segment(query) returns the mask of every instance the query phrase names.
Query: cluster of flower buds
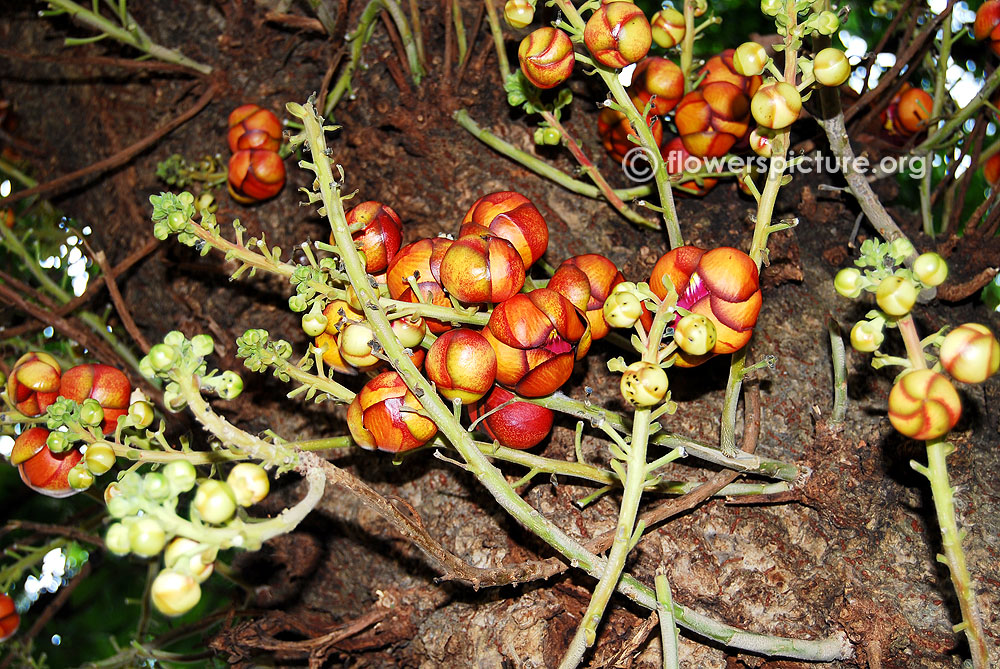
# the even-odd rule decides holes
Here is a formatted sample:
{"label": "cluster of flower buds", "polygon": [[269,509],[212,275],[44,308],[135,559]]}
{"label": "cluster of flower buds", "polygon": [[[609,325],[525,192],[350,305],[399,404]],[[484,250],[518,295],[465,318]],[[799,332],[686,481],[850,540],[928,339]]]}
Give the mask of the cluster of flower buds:
{"label": "cluster of flower buds", "polygon": [[228,189],[231,196],[240,203],[248,204],[272,198],[279,193],[285,182],[285,169],[283,161],[278,151],[281,145],[282,131],[280,122],[274,113],[255,104],[245,104],[232,111],[229,116],[228,145],[233,154],[228,164]]}
{"label": "cluster of flower buds", "polygon": [[[636,407],[663,402],[667,389],[665,366],[695,366],[714,355],[735,352],[749,340],[762,302],[756,266],[746,254],[728,247],[708,251],[688,246],[668,253],[657,263],[650,281],[652,289],[627,282],[615,263],[598,254],[582,254],[561,262],[545,288],[524,289],[527,270],[546,252],[548,228],[537,208],[520,193],[504,191],[480,197],[464,215],[457,240],[443,237],[417,240],[392,255],[385,274],[372,276],[373,285],[397,301],[416,303],[442,319],[424,317],[419,328],[413,328],[413,316],[390,315],[390,323],[399,342],[447,401],[468,407],[469,416],[489,436],[509,448],[530,448],[544,439],[553,424],[553,412],[528,400],[553,394],[568,382],[576,362],[586,355],[594,341],[605,337],[613,327],[650,329],[655,307],[673,291],[673,344],[652,369],[637,365],[622,378],[623,394]],[[416,449],[434,438],[438,429],[398,372],[382,370],[381,348],[359,305],[350,303],[354,291],[348,290],[348,299],[326,304],[315,341],[327,364],[338,371],[377,373],[351,401],[346,418],[354,440],[362,447],[396,453]],[[444,306],[459,305],[492,307],[487,324],[482,329],[450,324]],[[376,237],[366,255],[381,256],[385,237]],[[427,329],[436,336],[425,352],[421,345]]]}
{"label": "cluster of flower buds", "polygon": [[[979,323],[966,323],[943,335],[939,334],[930,340],[938,346],[937,363],[930,369],[909,367],[897,380],[889,396],[889,419],[896,430],[909,437],[922,440],[937,439],[947,434],[959,420],[962,408],[959,396],[947,374],[954,380],[965,383],[981,383],[1000,370],[1000,344],[989,329]],[[833,280],[837,292],[846,297],[856,298],[864,291],[875,293],[878,309],[869,312],[867,319],[854,324],[850,336],[852,347],[861,352],[876,352],[873,366],[880,367],[885,359],[878,351],[884,340],[884,327],[898,326],[901,319],[908,317],[920,290],[941,285],[948,277],[947,265],[941,256],[932,252],[919,255],[908,270],[901,262],[913,252],[913,246],[903,238],[888,244],[867,239],[862,245],[860,258],[855,262],[856,268],[843,268]],[[918,354],[929,357],[922,349]]]}
{"label": "cluster of flower buds", "polygon": [[[119,427],[146,427],[153,421],[152,407],[144,400],[131,401],[132,388],[128,379],[119,369],[101,364],[81,364],[63,372],[55,359],[45,352],[31,352],[22,356],[15,364],[7,381],[6,396],[13,408],[28,417],[46,415],[46,425],[26,428],[15,440],[10,457],[11,464],[17,467],[24,483],[37,492],[52,497],[65,497],[90,487],[96,477],[109,471],[114,465],[116,457],[113,447],[100,438],[114,433]],[[85,445],[81,429],[91,436]]]}
{"label": "cluster of flower buds", "polygon": [[[118,555],[134,554],[140,557],[151,558],[163,553],[164,567],[153,581],[150,593],[152,603],[163,615],[174,616],[184,614],[197,604],[201,596],[200,584],[211,575],[219,548],[243,544],[238,529],[228,534],[225,545],[221,545],[210,532],[196,539],[194,534],[203,529],[224,527],[234,522],[242,525],[243,521],[236,516],[238,507],[249,507],[263,500],[269,492],[269,480],[264,468],[255,463],[243,462],[232,467],[224,481],[208,478],[199,481],[195,467],[186,460],[172,460],[159,470],[140,474],[131,470],[106,488],[104,496],[109,513],[115,520],[108,528],[105,539],[109,551]],[[190,522],[178,516],[176,510],[180,496],[190,497]]]}

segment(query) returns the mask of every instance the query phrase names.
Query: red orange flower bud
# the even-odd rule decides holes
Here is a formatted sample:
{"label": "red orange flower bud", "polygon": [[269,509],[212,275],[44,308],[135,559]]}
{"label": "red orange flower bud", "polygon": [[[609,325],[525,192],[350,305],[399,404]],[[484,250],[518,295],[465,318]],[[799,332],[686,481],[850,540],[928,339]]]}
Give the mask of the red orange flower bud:
{"label": "red orange flower bud", "polygon": [[436,434],[437,428],[433,421],[419,414],[423,407],[396,371],[388,371],[380,374],[368,382],[349,405],[347,417],[348,426],[356,443],[364,448],[381,450],[395,453],[413,449],[423,445]]}
{"label": "red orange flower bud", "polygon": [[483,333],[496,352],[498,368],[497,381],[525,397],[536,397],[551,394],[568,380],[572,372],[577,347],[589,332],[589,324],[585,316],[568,300],[554,290],[544,288],[516,295],[496,306]]}
{"label": "red orange flower bud", "polygon": [[492,388],[496,378],[497,364],[495,353],[488,341],[479,332],[466,328],[459,328],[442,334],[431,346],[427,353],[425,368],[429,379],[434,382],[440,394],[450,400],[459,399],[464,405],[478,401]]}
{"label": "red orange flower bud", "polygon": [[[350,227],[363,226],[351,235],[366,259],[366,272],[373,274],[381,273],[386,270],[390,261],[399,250],[401,243],[401,221],[396,212],[388,206],[375,201],[368,201],[355,206],[346,213],[346,220]],[[332,233],[329,242],[335,245]]]}
{"label": "red orange flower bud", "polygon": [[542,89],[548,89],[557,86],[567,80],[571,74],[575,63],[575,57],[572,41],[566,33],[553,27],[543,27],[532,32],[520,42],[518,56],[522,73],[535,86]]}
{"label": "red orange flower bud", "polygon": [[929,94],[921,89],[912,88],[902,93],[897,104],[897,121],[909,135],[925,129],[933,108],[933,100]]}
{"label": "red orange flower bud", "polygon": [[76,494],[79,490],[72,488],[68,480],[69,473],[82,459],[82,453],[74,448],[57,454],[52,452],[45,443],[51,431],[41,427],[33,427],[24,431],[15,441],[10,458],[11,463],[17,466],[23,482],[34,491],[53,498],[63,498]]}
{"label": "red orange flower bud", "polygon": [[243,149],[235,153],[229,161],[228,172],[228,188],[231,195],[236,201],[246,204],[272,198],[279,193],[285,182],[285,165],[277,152],[259,149]]}
{"label": "red orange flower bud", "polygon": [[[633,149],[640,146],[638,137],[624,114],[611,108],[603,108],[599,114],[598,119],[598,132],[605,150],[616,161],[623,161],[626,155]],[[651,133],[658,147],[662,142],[663,138],[663,126],[658,117],[654,116],[649,119]]]}
{"label": "red orange flower bud", "polygon": [[502,302],[520,291],[525,282],[525,272],[522,260],[514,246],[505,239],[488,233],[482,235],[461,237],[453,243],[443,258],[440,269],[441,282],[446,291],[465,304]]}
{"label": "red orange flower bud", "polygon": [[631,2],[612,2],[602,6],[593,12],[586,24],[584,32],[584,41],[588,49],[596,61],[610,68],[622,68],[632,63],[637,62],[646,56],[652,43],[652,33],[650,25],[641,9]]}
{"label": "red orange flower bud", "polygon": [[1000,55],[1000,1],[994,0],[987,0],[987,2],[983,3],[977,11],[973,28],[973,32],[976,40],[989,40],[991,48],[995,54]]}
{"label": "red orange flower bud", "polygon": [[943,436],[949,432],[959,420],[962,408],[958,394],[951,382],[944,376],[928,369],[920,369],[906,373],[892,388],[889,398],[889,418],[894,428],[906,436],[921,440],[935,439]]}
{"label": "red orange flower bud", "polygon": [[653,41],[662,48],[671,48],[683,40],[686,30],[683,14],[671,7],[654,13],[650,22]]}
{"label": "red orange flower bud", "polygon": [[691,356],[683,352],[677,354],[675,364],[682,367],[696,366],[714,355],[734,352],[746,345],[752,334],[762,302],[758,271],[755,263],[746,253],[730,247],[721,247],[708,251],[692,246],[683,246],[672,250],[659,259],[653,269],[649,284],[652,291],[662,299],[668,294],[663,280],[668,277],[679,295],[678,306],[706,317],[715,325],[718,339],[710,352],[703,356]]}
{"label": "red orange flower bud", "polygon": [[947,334],[940,348],[940,362],[953,378],[966,383],[981,383],[997,372],[1000,367],[1000,344],[987,327],[978,323],[966,323],[956,328]]}
{"label": "red orange flower bud", "polygon": [[115,431],[118,417],[127,414],[132,387],[128,379],[120,370],[110,366],[101,364],[82,364],[67,370],[62,376],[60,386],[59,395],[73,400],[81,404],[87,399],[96,399],[104,410],[104,420],[101,427],[105,435]]}
{"label": "red orange flower bud", "polygon": [[20,620],[12,598],[5,594],[0,594],[0,643],[10,639],[16,632],[19,626]]}
{"label": "red orange flower bud", "polygon": [[228,123],[229,129],[227,138],[230,150],[234,153],[243,149],[262,149],[270,151],[277,151],[280,147],[282,135],[282,130],[280,122],[274,113],[255,104],[246,104],[235,109],[229,116]]}
{"label": "red orange flower bud", "polygon": [[677,107],[675,114],[675,123],[686,150],[695,156],[704,157],[721,157],[749,133],[750,109],[749,100],[737,85],[717,80],[685,95]]}
{"label": "red orange flower bud", "polygon": [[515,247],[522,259],[526,271],[546,252],[549,236],[547,224],[535,205],[526,197],[514,191],[499,191],[481,197],[470,208],[463,219],[460,237],[470,234],[482,234],[482,230],[466,227],[472,224],[488,229],[491,233],[508,241]]}
{"label": "red orange flower bud", "polygon": [[[603,306],[614,287],[624,281],[624,277],[612,261],[600,254],[584,254],[567,259],[559,267],[548,284],[548,288],[555,290],[584,312],[590,325],[592,339],[596,341],[606,336],[610,329],[603,315]],[[578,284],[580,275],[586,282],[586,299],[582,300],[584,294],[583,285]]]}
{"label": "red orange flower bud", "polygon": [[61,371],[59,364],[51,355],[43,352],[30,352],[21,356],[15,364],[7,380],[7,396],[17,410],[27,416],[36,416],[42,414],[49,405],[53,403],[58,395]]}
{"label": "red orange flower bud", "polygon": [[996,188],[1000,183],[1000,153],[990,156],[983,168],[984,178],[991,187]]}
{"label": "red orange flower bud", "polygon": [[[521,450],[530,448],[541,442],[550,432],[553,424],[554,414],[550,409],[527,402],[515,401],[485,418],[480,425],[490,438],[497,440],[503,446]],[[516,395],[497,385],[486,399],[469,407],[470,417],[474,420],[514,399]]]}
{"label": "red orange flower bud", "polygon": [[754,95],[751,101],[751,111],[754,118],[760,125],[773,130],[778,130],[788,127],[798,118],[802,105],[801,97],[795,87],[785,82],[777,82],[763,85]]}
{"label": "red orange flower bud", "polygon": [[666,58],[650,56],[642,60],[635,69],[629,93],[635,106],[641,113],[647,104],[652,103],[650,115],[665,115],[677,106],[684,94],[684,81],[681,69],[673,62]]}

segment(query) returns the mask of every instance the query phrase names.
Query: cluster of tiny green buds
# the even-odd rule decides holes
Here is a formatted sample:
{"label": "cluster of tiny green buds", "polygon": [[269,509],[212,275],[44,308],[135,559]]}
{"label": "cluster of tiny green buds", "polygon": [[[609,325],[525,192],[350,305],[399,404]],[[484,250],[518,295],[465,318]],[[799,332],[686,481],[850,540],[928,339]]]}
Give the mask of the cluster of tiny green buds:
{"label": "cluster of tiny green buds", "polygon": [[534,141],[536,145],[545,145],[552,146],[559,145],[562,138],[561,133],[555,128],[546,126],[536,128],[534,132]]}
{"label": "cluster of tiny green buds", "polygon": [[188,192],[183,192],[179,194],[167,193],[150,196],[150,201],[153,206],[152,219],[154,223],[154,236],[161,241],[166,239],[171,234],[177,234],[186,230],[190,220],[196,212],[194,196]]}
{"label": "cluster of tiny green buds", "polygon": [[810,32],[815,32],[825,36],[830,36],[837,32],[840,28],[840,20],[837,14],[829,10],[825,10],[807,18],[802,24],[803,28]]}
{"label": "cluster of tiny green buds", "polygon": [[79,417],[80,405],[73,400],[63,397],[58,397],[53,404],[49,405],[46,410],[46,427],[51,430],[57,430],[66,426],[70,423],[74,423],[79,422]]}
{"label": "cluster of tiny green buds", "polygon": [[[293,352],[293,347],[288,341],[280,339],[273,342],[269,342],[269,333],[262,329],[249,329],[236,339],[237,349],[237,357],[244,359],[244,365],[252,371],[261,372],[268,368],[271,364],[288,361]],[[280,370],[280,365],[273,371],[277,377],[287,380],[287,374]]]}

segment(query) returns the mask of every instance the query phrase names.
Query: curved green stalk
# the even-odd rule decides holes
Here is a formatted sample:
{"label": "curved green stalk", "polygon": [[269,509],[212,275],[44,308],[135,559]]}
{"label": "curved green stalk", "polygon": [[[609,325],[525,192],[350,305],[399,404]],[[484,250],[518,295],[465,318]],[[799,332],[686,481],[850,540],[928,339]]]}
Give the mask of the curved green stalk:
{"label": "curved green stalk", "polygon": [[124,17],[120,17],[123,22],[122,26],[116,25],[95,11],[89,10],[70,0],[48,0],[49,5],[91,27],[122,43],[133,47],[148,54],[158,60],[187,67],[206,76],[213,71],[211,67],[187,58],[177,50],[169,49],[153,42],[141,27],[126,13]]}

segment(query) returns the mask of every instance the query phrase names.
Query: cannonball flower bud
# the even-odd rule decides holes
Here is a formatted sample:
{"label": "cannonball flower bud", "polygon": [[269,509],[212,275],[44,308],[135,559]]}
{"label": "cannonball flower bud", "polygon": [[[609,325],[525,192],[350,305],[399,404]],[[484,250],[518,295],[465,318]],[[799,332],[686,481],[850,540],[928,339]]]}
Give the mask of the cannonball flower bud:
{"label": "cannonball flower bud", "polygon": [[194,466],[186,460],[176,460],[167,464],[163,469],[163,473],[171,487],[172,494],[177,495],[190,490],[194,487],[197,479],[197,472]]}
{"label": "cannonball flower bud", "polygon": [[890,316],[902,316],[909,313],[915,303],[917,295],[917,290],[913,282],[904,277],[894,275],[883,278],[876,292],[876,301],[880,309]]}
{"label": "cannonball flower bud", "polygon": [[915,259],[912,269],[914,276],[925,285],[933,287],[940,285],[948,278],[948,266],[946,261],[937,252],[928,252],[920,255]]}
{"label": "cannonball flower bud", "polygon": [[227,483],[214,479],[206,479],[198,485],[192,503],[192,507],[205,522],[213,524],[221,524],[226,522],[235,514],[236,500],[233,490]]}
{"label": "cannonball flower bud", "polygon": [[564,31],[551,27],[543,27],[534,31],[522,40],[519,46],[518,55],[521,71],[530,83],[541,89],[554,88],[568,79],[572,72],[575,62],[575,57],[572,40]]}
{"label": "cannonball flower bud", "polygon": [[852,328],[850,335],[851,346],[856,350],[863,353],[870,353],[876,351],[881,345],[884,339],[884,320],[880,318],[871,321],[865,320],[857,322]]}
{"label": "cannonball flower bud", "polygon": [[525,271],[523,261],[514,246],[507,240],[491,234],[462,236],[453,243],[443,258],[440,269],[440,279],[445,290],[459,301],[467,304],[500,302],[520,292],[525,280]]}
{"label": "cannonball flower bud", "polygon": [[87,399],[95,399],[103,409],[102,432],[107,435],[115,431],[118,418],[128,413],[132,388],[128,378],[119,370],[108,365],[91,363],[79,365],[68,370],[62,376],[60,384],[59,395],[73,400],[82,405]]}
{"label": "cannonball flower bud", "polygon": [[955,379],[965,383],[981,383],[997,372],[1000,367],[1000,344],[988,328],[978,323],[966,323],[954,329],[946,335],[941,345],[939,359],[945,370]]}
{"label": "cannonball flower bud", "polygon": [[496,306],[483,333],[494,349],[497,359],[497,381],[523,397],[538,397],[550,394],[563,385],[571,375],[578,345],[589,335],[589,324],[584,314],[568,300],[554,290],[542,288],[514,296]]}
{"label": "cannonball flower bud", "polygon": [[852,299],[857,298],[868,283],[868,281],[856,267],[841,269],[834,279],[834,286],[836,291],[844,297]]}
{"label": "cannonball flower bud", "polygon": [[614,290],[602,306],[602,315],[611,328],[632,328],[643,315],[643,307],[640,298],[634,293],[627,290]]}
{"label": "cannonball flower bud", "polygon": [[192,576],[172,569],[163,569],[158,573],[151,586],[150,591],[151,600],[155,608],[164,615],[172,617],[180,616],[189,611],[200,601],[201,593],[200,585]]}
{"label": "cannonball flower bud", "polygon": [[149,472],[142,477],[142,493],[144,497],[154,501],[162,501],[170,497],[172,492],[170,483],[164,474],[157,472]]}
{"label": "cannonball flower bud", "polygon": [[415,316],[406,316],[408,317],[397,318],[391,321],[391,327],[399,342],[404,348],[415,348],[422,342],[426,334],[427,329],[423,319]]}
{"label": "cannonball flower bud", "polygon": [[650,25],[641,9],[630,2],[613,2],[600,6],[589,18],[584,29],[584,43],[596,61],[610,68],[621,68],[637,62],[646,56],[652,43],[652,33]]}
{"label": "cannonball flower bud", "polygon": [[735,49],[727,49],[710,58],[698,73],[702,78],[700,88],[716,82],[726,82],[734,85],[750,98],[760,87],[762,80],[761,75],[744,76],[737,71],[734,58],[736,54]]}
{"label": "cannonball flower bud", "polygon": [[908,372],[897,381],[889,395],[889,415],[890,421],[896,430],[908,437],[920,440],[927,440],[940,438],[949,432],[959,420],[962,409],[959,395],[949,380],[942,375],[928,369],[919,369]]}
{"label": "cannonball flower bud", "polygon": [[766,51],[763,46],[756,42],[749,41],[743,43],[737,47],[733,56],[733,65],[736,72],[741,75],[749,77],[750,76],[761,75],[765,68],[768,58]]}
{"label": "cannonball flower bud", "polygon": [[282,135],[282,129],[280,121],[274,113],[255,104],[247,104],[239,107],[230,113],[228,121],[229,129],[227,138],[230,150],[234,153],[243,149],[262,149],[274,152],[280,148]]}
{"label": "cannonball flower bud", "polygon": [[836,13],[828,10],[824,10],[817,15],[813,22],[813,26],[817,32],[823,35],[831,35],[840,29],[840,20]]}
{"label": "cannonball flower bud", "polygon": [[186,537],[175,537],[166,547],[164,551],[164,566],[190,576],[198,583],[204,582],[214,570],[214,562],[217,556],[217,548],[210,546],[206,546]]}
{"label": "cannonball flower bud", "polygon": [[36,416],[44,413],[47,407],[54,402],[58,395],[61,371],[60,365],[50,354],[42,352],[30,352],[21,356],[16,362],[7,380],[7,397],[16,410],[27,416]]}
{"label": "cannonball flower bud", "polygon": [[912,134],[924,130],[931,116],[933,105],[933,99],[927,92],[917,88],[910,88],[901,94],[896,105],[896,120],[898,124],[906,134]]}
{"label": "cannonball flower bud", "polygon": [[149,516],[144,516],[134,520],[128,527],[130,548],[131,552],[142,557],[152,557],[160,553],[166,543],[166,535],[161,523]]}
{"label": "cannonball flower bud", "polygon": [[371,450],[376,449],[396,453],[418,448],[435,436],[437,428],[433,421],[421,415],[422,405],[408,388],[400,375],[395,370],[383,373],[368,381],[349,406],[347,416],[348,426],[356,443],[363,448]]}
{"label": "cannonball flower bud", "polygon": [[[603,146],[614,161],[620,162],[625,160],[627,154],[640,145],[638,135],[632,127],[625,114],[610,108],[603,108],[598,116],[598,133]],[[654,140],[658,147],[663,141],[663,125],[658,117],[654,116],[649,119],[649,127]]]}
{"label": "cannonball flower bud", "polygon": [[129,528],[122,523],[114,523],[109,526],[105,536],[105,545],[111,553],[121,556],[129,554],[131,547],[129,540]]}
{"label": "cannonball flower bud", "polygon": [[662,116],[674,109],[684,95],[684,83],[683,74],[679,66],[667,58],[650,56],[639,62],[633,74],[632,83],[628,90],[630,96],[637,109],[642,112],[647,104],[651,105],[650,114],[654,116]]}
{"label": "cannonball flower bud", "polygon": [[19,627],[20,619],[12,598],[6,594],[0,594],[0,643],[10,639],[16,632]]}
{"label": "cannonball flower bud", "polygon": [[95,479],[94,475],[82,464],[78,464],[69,470],[67,477],[67,481],[73,490],[86,490],[94,483]]}
{"label": "cannonball flower bud", "polygon": [[285,166],[279,154],[274,151],[259,149],[243,149],[233,154],[228,165],[228,190],[233,199],[244,204],[248,204],[272,198],[280,192],[285,182]]}
{"label": "cannonball flower bud", "polygon": [[798,117],[801,111],[802,104],[801,97],[795,87],[785,82],[777,82],[763,85],[753,96],[750,107],[753,117],[760,125],[773,130],[783,129],[791,125]]}
{"label": "cannonball flower bud", "polygon": [[328,322],[328,318],[321,313],[311,311],[303,314],[301,321],[301,326],[303,331],[307,336],[316,337],[325,332]]}
{"label": "cannonball flower bud", "polygon": [[82,453],[77,449],[70,449],[61,453],[53,453],[46,444],[50,431],[41,427],[32,427],[21,433],[15,440],[10,457],[11,464],[17,466],[22,480],[27,486],[36,492],[54,498],[68,497],[80,491],[70,485],[68,479],[69,472],[82,460]]}
{"label": "cannonball flower bud", "polygon": [[[346,220],[352,231],[352,237],[365,259],[366,271],[371,274],[377,274],[385,271],[393,257],[400,250],[402,225],[399,215],[390,207],[377,201],[368,201],[351,208],[346,214]],[[332,233],[330,243],[335,245]]]}
{"label": "cannonball flower bud", "polygon": [[[454,241],[443,237],[422,239],[403,247],[391,260],[386,275],[386,281],[390,296],[394,299],[416,303],[427,301],[439,306],[451,307],[452,305],[440,282],[440,266],[446,253]],[[433,319],[425,319],[426,326],[433,333],[437,334],[451,329],[452,325]],[[415,281],[423,297],[417,298],[406,279],[415,275],[420,275]]]}
{"label": "cannonball flower bud", "polygon": [[375,335],[367,323],[357,323],[351,322],[344,326],[339,336],[338,340],[340,355],[344,362],[356,368],[363,369],[370,368],[379,364],[381,360],[373,352],[371,342],[375,339]]}
{"label": "cannonball flower bud", "polygon": [[680,349],[686,353],[693,356],[705,355],[714,348],[718,337],[717,331],[713,322],[704,315],[691,313],[684,316],[675,323],[674,339]]}
{"label": "cannonball flower bud", "polygon": [[686,30],[683,14],[675,9],[667,8],[655,13],[650,22],[653,41],[662,48],[672,48],[683,40]]}
{"label": "cannonball flower bud", "polygon": [[485,228],[491,233],[510,242],[521,256],[526,271],[546,252],[549,236],[547,224],[536,206],[525,195],[512,191],[500,191],[485,195],[477,200],[464,215],[459,237],[483,233],[479,228]]}
{"label": "cannonball flower bud", "polygon": [[129,405],[127,413],[129,419],[132,425],[140,429],[148,428],[152,423],[155,417],[154,409],[151,403],[145,400],[137,400]]}
{"label": "cannonball flower bud", "polygon": [[762,13],[768,16],[776,16],[779,12],[784,10],[784,4],[783,0],[761,0],[760,8]]}
{"label": "cannonball flower bud", "polygon": [[771,158],[773,151],[773,140],[775,135],[775,131],[759,126],[750,131],[749,144],[751,149],[759,156],[766,158]]}
{"label": "cannonball flower bud", "polygon": [[668,378],[664,370],[659,366],[646,361],[637,361],[628,366],[620,382],[620,390],[623,397],[632,405],[641,408],[653,406],[660,403],[663,399],[668,388]]}
{"label": "cannonball flower bud", "polygon": [[988,40],[990,44],[990,48],[995,54],[1000,55],[1000,3],[996,0],[986,0],[977,11],[973,29],[973,34],[977,40]]}
{"label": "cannonball flower bud", "polygon": [[679,295],[678,306],[691,312],[706,316],[716,326],[717,340],[713,348],[704,356],[691,356],[682,350],[675,356],[675,366],[692,367],[700,364],[714,355],[732,353],[746,345],[752,334],[762,302],[758,271],[755,262],[745,253],[732,247],[720,247],[708,251],[692,246],[683,246],[672,250],[660,258],[653,269],[649,283],[654,294],[663,299],[667,293],[665,278],[669,280]]}
{"label": "cannonball flower bud", "polygon": [[485,399],[469,407],[469,415],[472,420],[477,420],[488,412],[492,412],[477,426],[491,438],[509,448],[522,450],[531,448],[539,443],[550,433],[554,419],[553,410],[524,401],[515,401],[504,406],[508,402],[517,398],[515,394],[497,385]]}
{"label": "cannonball flower bud", "polygon": [[522,29],[526,27],[533,21],[534,15],[534,8],[529,0],[507,0],[504,7],[504,18],[508,25],[515,29]]}
{"label": "cannonball flower bud", "polygon": [[84,461],[89,471],[95,475],[102,475],[111,469],[117,460],[113,449],[109,444],[103,443],[97,443],[89,445],[84,456]]}
{"label": "cannonball flower bud", "polygon": [[259,502],[265,498],[269,491],[269,478],[263,467],[255,463],[244,462],[236,465],[229,473],[226,480],[234,494],[237,504],[244,507],[248,507]]}
{"label": "cannonball flower bud", "polygon": [[425,370],[429,379],[434,382],[439,393],[448,400],[458,399],[464,404],[470,404],[479,400],[493,387],[497,371],[497,361],[493,348],[483,335],[468,328],[459,328],[442,334],[429,348],[425,361]]}
{"label": "cannonball flower bud", "polygon": [[749,99],[737,85],[723,81],[716,81],[707,84],[703,83],[700,88],[685,95],[676,108],[675,119],[677,129],[686,150],[696,157],[722,157],[739,141],[749,134],[750,110]]}
{"label": "cannonball flower bud", "polygon": [[850,64],[846,55],[843,51],[833,47],[827,47],[818,52],[813,60],[813,73],[815,78],[820,84],[830,87],[836,87],[845,83],[850,76],[851,70]]}
{"label": "cannonball flower bud", "polygon": [[557,291],[585,313],[591,329],[591,337],[594,341],[604,338],[610,331],[610,327],[604,317],[603,306],[615,287],[624,281],[624,276],[612,261],[600,254],[584,254],[566,259],[557,269],[547,287]]}

